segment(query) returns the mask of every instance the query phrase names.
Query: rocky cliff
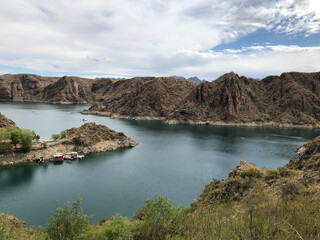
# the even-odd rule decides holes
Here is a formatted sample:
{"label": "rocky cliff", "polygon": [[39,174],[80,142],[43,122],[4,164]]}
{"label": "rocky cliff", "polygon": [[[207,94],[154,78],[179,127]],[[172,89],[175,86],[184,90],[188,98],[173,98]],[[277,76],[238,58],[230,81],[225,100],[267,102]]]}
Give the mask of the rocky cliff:
{"label": "rocky cliff", "polygon": [[9,119],[4,115],[0,113],[0,128],[13,126],[17,126],[16,125],[11,119]]}
{"label": "rocky cliff", "polygon": [[231,72],[222,76],[213,82],[203,82],[198,84],[176,78],[160,77],[140,77],[118,81],[104,78],[95,80],[73,77],[51,78],[25,74],[0,76],[0,100],[21,101],[33,101],[63,103],[77,103],[98,102],[103,105],[98,111],[103,115],[112,115],[120,117],[154,119],[174,119],[181,122],[209,121],[214,122],[220,121],[244,124],[242,123],[269,124],[320,125],[320,72],[314,73],[300,73],[296,72],[284,73],[279,76],[269,76],[261,80],[247,78]]}

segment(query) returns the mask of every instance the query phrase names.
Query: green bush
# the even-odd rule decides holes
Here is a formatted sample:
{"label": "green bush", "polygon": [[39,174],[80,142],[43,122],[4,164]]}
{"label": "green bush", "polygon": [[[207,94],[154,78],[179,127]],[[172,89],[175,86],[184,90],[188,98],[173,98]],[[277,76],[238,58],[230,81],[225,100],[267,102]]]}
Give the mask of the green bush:
{"label": "green bush", "polygon": [[263,173],[259,170],[254,168],[252,168],[248,170],[240,173],[240,176],[243,178],[247,177],[252,178],[258,178],[262,177]]}
{"label": "green bush", "polygon": [[81,198],[76,201],[71,203],[67,202],[65,203],[64,208],[58,208],[59,204],[56,200],[55,205],[55,215],[49,219],[47,226],[47,232],[50,238],[56,240],[73,240],[78,239],[80,235],[88,230],[89,226],[89,220],[91,217],[84,215],[81,206],[80,208],[81,202]]}
{"label": "green bush", "polygon": [[27,152],[31,151],[31,150],[33,146],[34,132],[32,132],[28,129],[22,129],[21,132],[21,146],[23,150]]}
{"label": "green bush", "polygon": [[52,134],[52,138],[55,140],[58,140],[60,138],[60,134]]}
{"label": "green bush", "polygon": [[291,177],[296,175],[297,173],[294,169],[290,169],[285,167],[281,167],[283,168],[279,168],[279,173],[281,177]]}
{"label": "green bush", "polygon": [[67,136],[67,132],[68,131],[65,130],[61,131],[60,136],[60,138],[66,138]]}
{"label": "green bush", "polygon": [[268,181],[278,179],[280,178],[280,174],[278,170],[272,169],[268,169],[266,172],[266,173],[264,177],[265,180]]}
{"label": "green bush", "polygon": [[142,221],[135,235],[135,239],[166,239],[166,236],[170,236],[174,234],[179,227],[181,223],[185,213],[184,208],[180,207],[176,207],[172,206],[171,201],[161,195],[155,194],[154,199],[146,199],[146,205],[141,207],[137,210],[136,217]]}
{"label": "green bush", "polygon": [[42,145],[46,150],[48,148],[48,144],[45,140],[43,143],[42,141]]}
{"label": "green bush", "polygon": [[11,143],[15,145],[15,146],[20,143],[22,139],[22,135],[21,130],[16,128],[17,129],[13,129],[10,133],[11,137]]}

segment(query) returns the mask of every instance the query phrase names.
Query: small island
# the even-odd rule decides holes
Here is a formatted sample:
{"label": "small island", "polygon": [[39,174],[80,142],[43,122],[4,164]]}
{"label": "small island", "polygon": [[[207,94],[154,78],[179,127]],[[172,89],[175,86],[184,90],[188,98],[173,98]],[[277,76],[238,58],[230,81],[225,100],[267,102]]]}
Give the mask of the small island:
{"label": "small island", "polygon": [[[0,165],[10,165],[27,162],[33,162],[40,158],[44,161],[51,161],[55,153],[62,153],[77,152],[85,154],[92,153],[111,151],[121,148],[130,148],[138,145],[138,143],[121,132],[114,131],[103,125],[99,125],[95,123],[86,123],[78,128],[73,128],[63,131],[60,137],[59,135],[56,140],[41,143],[36,140],[29,151],[25,149],[11,147],[10,150],[0,153]],[[56,136],[60,134],[52,134]],[[34,138],[38,138],[36,134]]]}

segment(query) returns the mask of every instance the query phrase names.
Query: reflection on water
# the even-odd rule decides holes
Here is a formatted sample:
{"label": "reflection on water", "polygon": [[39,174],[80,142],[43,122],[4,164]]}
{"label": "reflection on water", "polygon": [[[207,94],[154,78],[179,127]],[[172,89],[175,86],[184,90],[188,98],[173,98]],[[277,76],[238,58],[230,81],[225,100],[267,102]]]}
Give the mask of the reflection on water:
{"label": "reflection on water", "polygon": [[[114,130],[123,132],[140,143],[138,147],[111,152],[87,155],[85,159],[73,162],[66,162],[60,165],[46,164],[27,164],[0,168],[0,211],[16,216],[26,221],[28,226],[45,224],[47,218],[52,215],[54,199],[62,202],[75,200],[79,197],[83,198],[83,206],[85,213],[96,215],[93,221],[119,213],[131,217],[135,212],[136,208],[142,205],[146,199],[151,197],[156,193],[163,194],[173,200],[174,204],[190,204],[213,178],[223,178],[242,160],[255,163],[258,167],[270,167],[275,168],[286,164],[290,158],[295,156],[294,152],[296,147],[319,134],[319,130],[303,129],[230,127],[208,126],[167,125],[159,121],[138,121],[114,119],[91,115],[85,115],[88,122],[93,121],[99,124],[103,124]],[[50,138],[51,134],[68,128],[81,126],[83,117],[79,112],[88,105],[75,104],[71,105],[62,105],[35,103],[0,103],[0,111],[16,122],[19,127],[33,129],[43,138]]]}

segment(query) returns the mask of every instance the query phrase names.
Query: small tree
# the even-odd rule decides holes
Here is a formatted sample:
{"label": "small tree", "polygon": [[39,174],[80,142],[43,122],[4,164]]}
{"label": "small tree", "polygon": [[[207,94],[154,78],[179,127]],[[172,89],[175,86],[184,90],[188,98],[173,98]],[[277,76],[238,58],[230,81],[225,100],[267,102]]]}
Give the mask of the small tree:
{"label": "small tree", "polygon": [[62,138],[66,138],[67,136],[67,132],[68,131],[65,130],[61,131],[60,136]]}
{"label": "small tree", "polygon": [[14,144],[15,147],[19,142],[20,144],[22,137],[21,130],[17,128],[14,129],[10,131],[11,135],[11,143]]}
{"label": "small tree", "polygon": [[55,215],[49,219],[46,231],[51,239],[59,240],[63,240],[67,239],[70,240],[79,239],[79,235],[87,231],[89,224],[89,220],[91,216],[84,215],[81,207],[80,208],[81,202],[81,198],[76,201],[71,203],[67,202],[65,203],[64,208],[59,208],[59,204],[57,200],[55,203]]}
{"label": "small tree", "polygon": [[33,146],[34,133],[33,133],[28,129],[22,129],[21,132],[21,146],[23,150],[27,152],[31,151],[31,150]]}
{"label": "small tree", "polygon": [[42,141],[42,145],[46,150],[48,148],[48,144],[45,140],[43,143]]}
{"label": "small tree", "polygon": [[60,138],[60,134],[52,134],[52,138],[55,140],[58,140]]}

